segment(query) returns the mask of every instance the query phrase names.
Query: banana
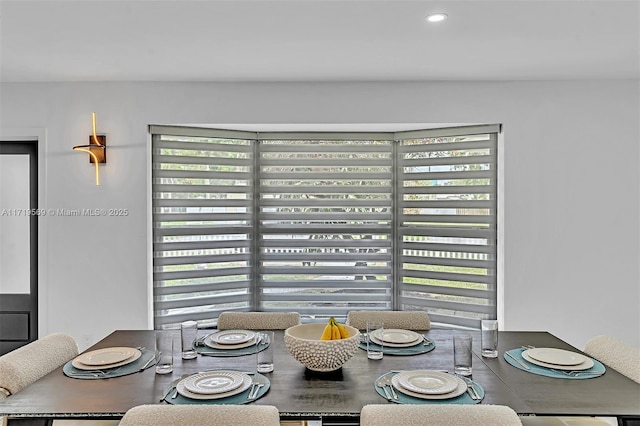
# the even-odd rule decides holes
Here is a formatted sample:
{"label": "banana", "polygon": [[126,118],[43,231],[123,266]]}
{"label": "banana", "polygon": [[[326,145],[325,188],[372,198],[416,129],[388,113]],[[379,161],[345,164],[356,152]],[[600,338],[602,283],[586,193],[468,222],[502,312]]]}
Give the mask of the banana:
{"label": "banana", "polygon": [[332,333],[332,340],[340,340],[340,332],[338,328],[335,324],[335,320],[331,325]]}
{"label": "banana", "polygon": [[330,317],[329,321],[323,330],[320,340],[338,340],[346,338],[349,338],[349,334],[345,326],[342,324],[337,323],[334,317]]}
{"label": "banana", "polygon": [[325,327],[321,336],[320,340],[332,340],[332,330],[331,323],[328,323]]}
{"label": "banana", "polygon": [[348,331],[344,325],[336,322],[336,326],[338,327],[340,334],[340,338],[343,339],[348,338],[350,337]]}

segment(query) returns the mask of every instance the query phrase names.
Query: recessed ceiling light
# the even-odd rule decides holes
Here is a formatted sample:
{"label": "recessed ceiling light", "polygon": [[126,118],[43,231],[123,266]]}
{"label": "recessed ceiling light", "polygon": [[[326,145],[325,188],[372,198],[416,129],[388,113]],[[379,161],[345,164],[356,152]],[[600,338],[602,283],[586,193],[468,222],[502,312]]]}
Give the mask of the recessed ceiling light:
{"label": "recessed ceiling light", "polygon": [[443,13],[435,13],[433,14],[427,15],[425,19],[429,22],[439,22],[443,21],[447,19],[447,15]]}

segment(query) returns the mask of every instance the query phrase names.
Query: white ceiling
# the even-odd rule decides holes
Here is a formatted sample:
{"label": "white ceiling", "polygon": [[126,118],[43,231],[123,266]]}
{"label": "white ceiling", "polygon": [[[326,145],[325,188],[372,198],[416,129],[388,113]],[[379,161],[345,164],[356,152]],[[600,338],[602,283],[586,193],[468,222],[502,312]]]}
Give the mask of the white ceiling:
{"label": "white ceiling", "polygon": [[[638,78],[640,74],[640,0],[534,0],[471,1],[272,0],[128,0],[0,0],[0,82],[68,81],[403,81],[426,80],[489,80]],[[450,19],[438,24],[426,24],[423,16],[435,11],[448,13]]]}

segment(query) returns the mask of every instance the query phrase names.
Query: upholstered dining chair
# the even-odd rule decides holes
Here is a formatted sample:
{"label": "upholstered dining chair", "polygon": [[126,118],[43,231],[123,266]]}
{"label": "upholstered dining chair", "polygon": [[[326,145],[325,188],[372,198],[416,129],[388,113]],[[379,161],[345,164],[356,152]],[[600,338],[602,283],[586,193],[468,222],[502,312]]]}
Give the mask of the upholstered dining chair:
{"label": "upholstered dining chair", "polygon": [[297,312],[223,312],[219,315],[218,322],[218,330],[237,329],[260,330],[283,330],[295,325],[300,325],[300,314]]}
{"label": "upholstered dining chair", "polygon": [[424,311],[377,311],[369,310],[367,311],[349,311],[348,314],[346,324],[354,327],[360,330],[366,329],[367,321],[383,322],[385,328],[393,328],[411,330],[427,330],[431,328],[431,325],[428,313]]}
{"label": "upholstered dining chair", "polygon": [[[69,335],[62,333],[52,333],[6,354],[0,357],[0,400],[8,398],[64,364],[79,354],[76,341]],[[109,426],[119,424],[113,420],[54,420],[53,426],[65,426],[80,425],[84,426],[95,425]],[[6,424],[6,419],[0,418],[0,425]]]}
{"label": "upholstered dining chair", "polygon": [[0,357],[0,399],[9,397],[74,358],[78,353],[78,346],[72,337],[63,333],[53,333],[14,350]]}
{"label": "upholstered dining chair", "polygon": [[612,336],[602,335],[597,335],[588,340],[584,348],[584,352],[639,384],[640,382],[640,348],[637,348],[619,339]]}
{"label": "upholstered dining chair", "polygon": [[410,404],[372,404],[363,406],[361,411],[360,426],[392,426],[396,425],[403,426],[419,425],[440,426],[476,426],[480,425],[503,426],[521,426],[522,424],[516,412],[509,407],[496,405],[469,405],[435,404],[424,405]]}
{"label": "upholstered dining chair", "polygon": [[274,426],[279,426],[279,410],[274,406],[264,405],[164,405],[143,405],[134,407],[128,410],[120,421],[120,426],[174,426],[178,425],[187,426],[205,426],[209,425],[220,426],[243,426],[247,425]]}

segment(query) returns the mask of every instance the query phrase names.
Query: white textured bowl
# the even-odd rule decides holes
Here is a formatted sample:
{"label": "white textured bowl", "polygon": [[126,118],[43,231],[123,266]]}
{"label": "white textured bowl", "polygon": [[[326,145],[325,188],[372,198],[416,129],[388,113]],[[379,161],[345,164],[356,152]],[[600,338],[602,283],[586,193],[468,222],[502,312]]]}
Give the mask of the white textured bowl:
{"label": "white textured bowl", "polygon": [[337,340],[319,340],[326,325],[325,323],[314,323],[312,324],[304,324],[293,326],[285,330],[284,341],[287,348],[293,357],[308,368],[314,371],[327,372],[337,370],[347,361],[353,356],[358,349],[360,338],[359,330],[350,326],[345,326],[349,333],[349,338]]}

